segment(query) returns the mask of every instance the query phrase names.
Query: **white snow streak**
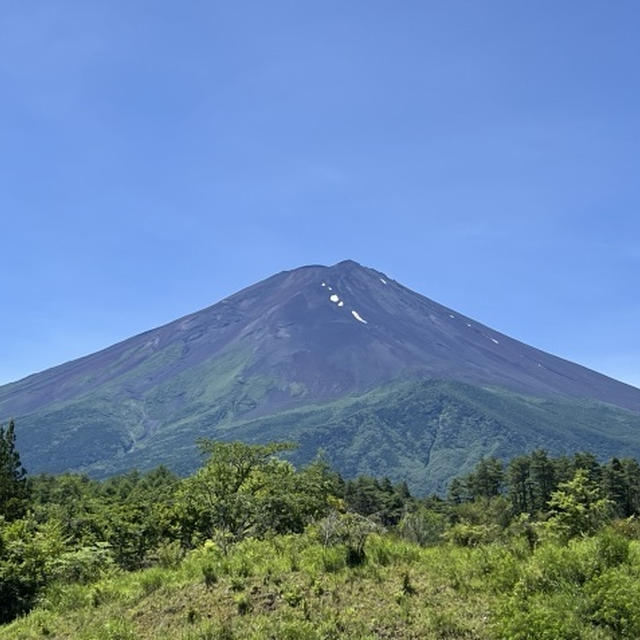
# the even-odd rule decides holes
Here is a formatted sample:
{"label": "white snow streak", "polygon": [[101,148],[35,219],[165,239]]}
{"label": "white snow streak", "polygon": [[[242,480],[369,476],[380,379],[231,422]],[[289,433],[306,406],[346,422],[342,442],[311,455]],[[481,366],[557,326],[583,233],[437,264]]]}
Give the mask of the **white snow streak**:
{"label": "white snow streak", "polygon": [[494,344],[499,344],[499,341],[498,340],[494,338],[490,338],[492,342],[496,343]]}
{"label": "white snow streak", "polygon": [[338,307],[342,307],[344,306],[344,302],[343,301],[339,301],[338,303]]}
{"label": "white snow streak", "polygon": [[382,278],[380,278],[380,282],[385,285],[387,284],[386,280]]}
{"label": "white snow streak", "polygon": [[321,285],[322,287],[326,287],[326,283],[324,282],[322,282]]}
{"label": "white snow streak", "polygon": [[332,294],[329,298],[331,302],[338,303],[339,301],[339,296],[336,294]]}
{"label": "white snow streak", "polygon": [[453,319],[456,317],[452,314],[449,314],[449,317]]}
{"label": "white snow streak", "polygon": [[358,321],[364,324],[367,324],[367,321],[362,318],[358,313],[357,311],[353,310],[351,312],[354,318]]}

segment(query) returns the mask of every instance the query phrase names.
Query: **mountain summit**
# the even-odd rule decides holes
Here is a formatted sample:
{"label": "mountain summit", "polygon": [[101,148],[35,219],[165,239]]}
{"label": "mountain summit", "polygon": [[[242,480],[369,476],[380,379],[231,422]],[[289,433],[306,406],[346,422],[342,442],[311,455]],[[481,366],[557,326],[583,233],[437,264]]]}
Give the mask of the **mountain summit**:
{"label": "mountain summit", "polygon": [[[597,442],[601,452],[640,453],[640,390],[514,340],[408,289],[381,272],[347,260],[329,267],[314,265],[278,273],[207,308],[97,352],[0,388],[0,415],[17,417],[24,459],[31,471],[78,469],[101,475],[133,466],[146,467],[164,462],[185,471],[197,462],[193,441],[198,436],[261,440],[284,437],[300,441],[299,461],[310,457],[321,447],[345,473],[371,472],[406,478],[420,488],[440,488],[450,475],[484,454],[508,455],[533,446],[548,446],[555,450]],[[457,440],[472,422],[478,426],[466,452],[447,450],[441,472],[434,472],[435,423],[453,430],[443,447],[463,448]],[[340,458],[361,439],[363,449],[351,461]],[[411,458],[412,443],[396,444],[400,428],[415,445]],[[420,441],[429,440],[429,453],[420,459]]]}

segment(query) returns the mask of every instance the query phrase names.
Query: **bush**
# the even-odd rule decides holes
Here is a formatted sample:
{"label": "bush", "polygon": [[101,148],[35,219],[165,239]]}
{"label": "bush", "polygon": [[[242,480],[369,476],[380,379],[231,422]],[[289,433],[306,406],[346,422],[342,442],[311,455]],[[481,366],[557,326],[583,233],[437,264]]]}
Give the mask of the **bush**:
{"label": "bush", "polygon": [[598,560],[603,567],[610,568],[618,566],[627,562],[629,558],[630,541],[622,535],[611,529],[604,529],[595,539]]}
{"label": "bush", "polygon": [[398,525],[398,532],[400,536],[409,541],[424,546],[434,544],[440,541],[447,525],[446,517],[442,514],[422,507],[416,511],[405,515]]}
{"label": "bush", "polygon": [[454,525],[447,530],[443,537],[447,540],[459,546],[471,547],[475,547],[495,540],[498,534],[498,528],[496,525],[478,524],[473,524],[464,521]]}
{"label": "bush", "polygon": [[163,570],[151,569],[144,572],[140,575],[140,585],[144,595],[149,595],[162,587],[164,580]]}
{"label": "bush", "polygon": [[640,601],[640,582],[637,576],[631,575],[627,567],[616,567],[605,572],[589,583],[586,588],[589,599],[588,610],[590,620],[599,625],[603,625],[610,629],[616,638],[635,640],[640,637],[640,609],[638,605]]}
{"label": "bush", "polygon": [[252,610],[252,605],[248,595],[246,594],[240,594],[235,597],[235,602],[239,615],[245,615]]}
{"label": "bush", "polygon": [[586,555],[580,552],[584,549],[574,547],[567,547],[552,543],[548,543],[538,547],[528,563],[522,569],[521,578],[515,586],[515,594],[524,599],[539,593],[551,594],[556,591],[582,584],[593,574],[593,563],[588,561],[593,558],[593,552]]}
{"label": "bush", "polygon": [[178,567],[184,557],[185,552],[179,541],[175,540],[170,542],[165,542],[157,547],[154,555],[159,565],[164,568],[174,568]]}
{"label": "bush", "polygon": [[201,567],[205,585],[208,588],[210,588],[218,582],[218,578],[216,570],[214,566],[210,564],[206,564]]}
{"label": "bush", "polygon": [[363,563],[365,559],[365,544],[368,536],[372,533],[382,531],[382,527],[365,517],[354,513],[338,514],[334,512],[317,524],[316,528],[317,536],[326,547],[338,544],[344,544],[346,548],[346,562],[349,567],[357,566]]}
{"label": "bush", "polygon": [[39,525],[30,517],[7,524],[0,517],[0,623],[7,622],[16,616],[29,610],[42,590],[53,578],[55,565],[66,549],[58,526],[54,523]]}
{"label": "bush", "polygon": [[52,569],[53,578],[69,583],[78,582],[85,584],[95,581],[115,566],[110,550],[110,546],[106,543],[98,543],[91,546],[84,546],[74,551],[64,553],[54,561]]}
{"label": "bush", "polygon": [[548,595],[538,594],[533,597],[525,600],[515,597],[509,599],[500,609],[494,620],[494,626],[497,637],[512,640],[579,640],[584,637],[581,629],[582,625],[574,610],[575,606],[572,595],[566,594],[555,594],[552,598]]}

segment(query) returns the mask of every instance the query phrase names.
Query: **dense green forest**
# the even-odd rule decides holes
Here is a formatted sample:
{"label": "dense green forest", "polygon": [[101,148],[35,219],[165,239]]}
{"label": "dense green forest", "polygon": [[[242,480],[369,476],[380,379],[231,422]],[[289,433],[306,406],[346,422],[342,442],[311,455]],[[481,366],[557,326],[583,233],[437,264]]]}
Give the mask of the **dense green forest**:
{"label": "dense green forest", "polygon": [[289,443],[257,445],[200,441],[204,464],[192,475],[182,479],[163,467],[144,474],[135,471],[100,481],[76,474],[27,476],[15,446],[15,426],[0,429],[0,629],[0,639],[63,638],[126,640],[158,638],[191,640],[240,639],[508,638],[514,640],[640,638],[640,466],[634,459],[612,459],[604,464],[589,452],[553,458],[541,449],[512,459],[505,465],[496,458],[482,459],[472,473],[454,479],[446,496],[412,496],[406,484],[368,477],[343,480],[321,457],[301,469],[278,457],[295,446]]}

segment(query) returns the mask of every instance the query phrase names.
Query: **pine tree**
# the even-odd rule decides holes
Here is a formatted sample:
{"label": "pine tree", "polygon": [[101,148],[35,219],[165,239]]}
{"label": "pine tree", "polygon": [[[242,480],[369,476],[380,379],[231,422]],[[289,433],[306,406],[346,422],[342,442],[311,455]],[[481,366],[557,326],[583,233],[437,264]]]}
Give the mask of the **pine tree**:
{"label": "pine tree", "polygon": [[546,451],[541,448],[532,452],[529,457],[529,491],[532,511],[541,511],[545,510],[552,493],[556,489],[555,472],[553,464]]}
{"label": "pine tree", "polygon": [[504,473],[502,464],[497,458],[493,457],[488,459],[482,458],[478,463],[472,473],[467,476],[467,485],[470,493],[473,499],[494,497],[499,495],[502,488],[504,477]]}
{"label": "pine tree", "polygon": [[602,468],[602,480],[601,484],[605,497],[612,502],[612,509],[615,516],[620,517],[627,517],[633,514],[630,505],[630,489],[625,471],[619,459],[614,457]]}
{"label": "pine tree", "polygon": [[20,457],[15,445],[15,425],[12,419],[7,428],[0,427],[0,515],[10,521],[21,517],[26,510],[28,493],[27,491],[26,472],[20,461]]}
{"label": "pine tree", "polygon": [[521,513],[532,513],[533,510],[531,502],[530,489],[530,461],[528,456],[524,455],[513,458],[508,465],[506,477],[508,491],[508,495],[512,505],[512,510],[515,516]]}
{"label": "pine tree", "polygon": [[640,514],[640,466],[635,459],[626,458],[620,461],[624,471],[626,484],[628,491],[628,495],[627,516]]}

